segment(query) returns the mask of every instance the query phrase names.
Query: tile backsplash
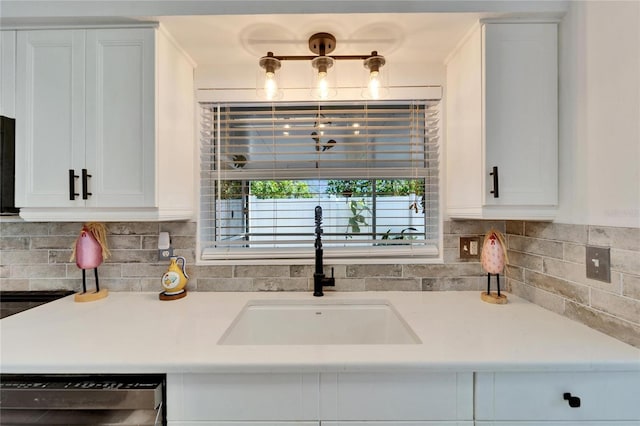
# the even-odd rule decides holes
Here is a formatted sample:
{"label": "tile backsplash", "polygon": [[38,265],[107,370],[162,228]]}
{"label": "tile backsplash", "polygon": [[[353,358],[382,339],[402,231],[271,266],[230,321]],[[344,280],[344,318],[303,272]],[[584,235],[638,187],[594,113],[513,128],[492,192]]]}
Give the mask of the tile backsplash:
{"label": "tile backsplash", "polygon": [[[539,222],[506,221],[509,264],[507,271],[507,286],[511,292],[548,309],[573,319],[640,348],[640,228],[625,228],[561,224]],[[610,247],[611,283],[586,278],[586,254],[585,249],[587,245]]]}
{"label": "tile backsplash", "polygon": [[[544,222],[463,220],[443,222],[444,264],[325,265],[335,269],[337,291],[391,290],[414,291],[483,290],[486,285],[486,276],[478,262],[459,259],[459,236],[483,236],[488,229],[495,228],[506,233],[510,263],[507,268],[506,290],[640,348],[640,228],[621,228],[559,224]],[[313,286],[313,265],[273,265],[269,266],[229,265],[223,266],[195,265],[197,224],[192,222],[131,222],[133,223],[107,223],[108,241],[112,256],[99,267],[100,285],[112,291],[161,291],[160,279],[169,263],[157,260],[157,241],[159,231],[169,231],[175,254],[187,258],[190,291],[310,291]],[[0,290],[81,289],[81,271],[69,260],[72,246],[81,228],[82,223],[33,223],[3,219],[0,223]],[[585,248],[587,244],[611,247],[611,284],[587,279],[585,271]],[[93,274],[89,274],[89,289],[93,284]]]}
{"label": "tile backsplash", "polygon": [[[188,289],[192,291],[310,291],[313,287],[313,265],[273,265],[267,266],[231,265],[225,266],[195,265],[197,223],[189,222],[107,223],[108,243],[112,256],[98,268],[101,286],[112,291],[161,291],[160,278],[167,268],[168,261],[157,261],[157,241],[159,232],[168,231],[176,254],[185,257],[190,278]],[[82,227],[82,223],[34,223],[18,221],[2,221],[0,225],[0,290],[81,289],[81,271],[69,260],[74,242]],[[444,264],[431,265],[417,264],[398,265],[394,264],[378,265],[325,265],[334,268],[338,291],[393,290],[481,290],[483,283],[483,273],[478,261],[466,261],[458,258],[458,241],[460,236],[482,235],[492,226],[504,232],[505,221],[456,221],[444,223]]]}

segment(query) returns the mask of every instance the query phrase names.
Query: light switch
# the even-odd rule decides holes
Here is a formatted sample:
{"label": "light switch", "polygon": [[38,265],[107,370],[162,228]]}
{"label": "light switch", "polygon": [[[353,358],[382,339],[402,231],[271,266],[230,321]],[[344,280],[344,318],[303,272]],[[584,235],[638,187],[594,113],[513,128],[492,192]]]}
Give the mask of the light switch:
{"label": "light switch", "polygon": [[479,259],[479,237],[460,237],[460,242],[459,259]]}
{"label": "light switch", "polygon": [[470,242],[470,254],[473,256],[477,256],[478,254],[478,245],[479,245],[478,241],[472,240]]}
{"label": "light switch", "polygon": [[606,247],[586,246],[586,276],[588,278],[605,282],[611,282],[610,273],[610,248]]}

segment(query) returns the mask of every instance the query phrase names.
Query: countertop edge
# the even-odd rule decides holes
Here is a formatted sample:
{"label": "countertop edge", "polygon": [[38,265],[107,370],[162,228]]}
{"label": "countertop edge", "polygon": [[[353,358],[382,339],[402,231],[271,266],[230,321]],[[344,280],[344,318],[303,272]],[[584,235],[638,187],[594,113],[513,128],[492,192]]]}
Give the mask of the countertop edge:
{"label": "countertop edge", "polygon": [[343,303],[350,300],[388,300],[423,341],[420,345],[351,345],[219,346],[217,342],[245,305],[251,300],[303,300],[307,303],[318,301],[307,293],[195,293],[173,303],[157,301],[157,293],[113,293],[106,299],[88,304],[74,303],[72,295],[0,321],[0,373],[9,374],[246,373],[427,371],[467,372],[616,371],[640,371],[640,349],[625,344],[579,323],[513,296],[507,305],[499,306],[482,303],[477,292],[373,292],[337,293],[324,298],[323,302]]}

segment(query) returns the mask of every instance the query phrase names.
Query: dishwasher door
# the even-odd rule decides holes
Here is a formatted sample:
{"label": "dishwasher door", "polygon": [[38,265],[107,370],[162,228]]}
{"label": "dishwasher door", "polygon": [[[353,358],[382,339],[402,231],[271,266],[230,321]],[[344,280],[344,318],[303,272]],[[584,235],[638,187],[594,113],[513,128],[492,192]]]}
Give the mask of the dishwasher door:
{"label": "dishwasher door", "polygon": [[164,402],[165,396],[165,377],[161,375],[3,375],[0,379],[0,416],[3,425],[124,425],[155,426],[166,425]]}

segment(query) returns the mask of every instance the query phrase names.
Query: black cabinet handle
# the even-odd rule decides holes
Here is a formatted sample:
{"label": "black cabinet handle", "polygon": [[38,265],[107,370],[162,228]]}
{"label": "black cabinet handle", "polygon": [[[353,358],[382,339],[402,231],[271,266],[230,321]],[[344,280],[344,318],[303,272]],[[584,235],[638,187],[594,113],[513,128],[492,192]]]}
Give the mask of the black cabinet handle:
{"label": "black cabinet handle", "polygon": [[581,406],[581,401],[579,397],[572,396],[571,393],[564,393],[563,395],[563,399],[567,401],[568,401],[569,406],[573,408],[577,408]]}
{"label": "black cabinet handle", "polygon": [[69,199],[73,201],[79,194],[75,192],[75,179],[79,177],[80,176],[76,175],[73,169],[70,169],[68,174],[69,178]]}
{"label": "black cabinet handle", "polygon": [[83,200],[87,200],[92,194],[91,192],[88,192],[88,178],[93,176],[89,174],[88,173],[87,169],[82,169],[82,198]]}
{"label": "black cabinet handle", "polygon": [[498,166],[493,166],[491,174],[490,172],[490,176],[493,176],[493,190],[489,192],[492,194],[494,198],[499,198],[499,189],[498,170]]}

